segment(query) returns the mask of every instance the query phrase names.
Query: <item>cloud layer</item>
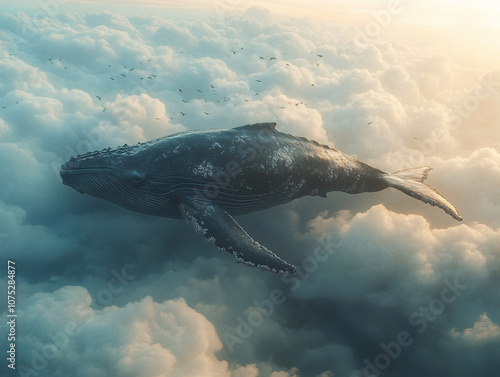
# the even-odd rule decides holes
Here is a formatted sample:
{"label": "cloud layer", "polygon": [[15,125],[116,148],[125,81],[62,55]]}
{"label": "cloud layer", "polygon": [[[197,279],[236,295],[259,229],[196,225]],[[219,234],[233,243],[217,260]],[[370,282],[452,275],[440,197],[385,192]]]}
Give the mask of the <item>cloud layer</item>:
{"label": "cloud layer", "polygon": [[[148,295],[139,302],[131,302],[121,308],[110,306],[97,310],[90,306],[92,299],[83,287],[67,286],[53,292],[33,295],[24,303],[23,316],[25,327],[19,341],[32,347],[30,354],[31,364],[21,366],[19,373],[26,375],[40,372],[45,375],[60,376],[71,374],[78,376],[102,376],[109,375],[132,376],[187,376],[257,376],[255,366],[240,367],[230,371],[226,362],[218,360],[215,355],[222,345],[212,324],[203,316],[188,306],[183,299],[155,303]],[[79,368],[75,370],[75,361],[78,361]]]}
{"label": "cloud layer", "polygon": [[[0,14],[0,173],[3,178],[0,194],[1,252],[18,263],[18,282],[24,287],[18,301],[20,318],[18,365],[26,368],[24,375],[77,376],[197,376],[270,377],[388,375],[441,375],[447,369],[458,375],[491,376],[498,359],[500,319],[498,285],[500,278],[500,133],[500,72],[493,69],[500,56],[467,52],[471,39],[458,46],[444,37],[431,42],[390,35],[391,23],[378,35],[362,35],[369,23],[342,29],[305,20],[281,20],[264,8],[250,8],[244,14],[193,21],[176,21],[154,16],[128,16],[105,12],[81,14],[59,12],[41,19],[20,13]],[[440,211],[390,189],[380,193],[356,195],[330,193],[327,198],[305,198],[287,205],[238,218],[241,225],[257,240],[301,268],[298,275],[284,278],[243,267],[192,234],[183,222],[138,215],[62,186],[57,169],[69,157],[97,149],[148,140],[183,130],[233,127],[259,121],[277,121],[279,131],[307,137],[331,145],[388,172],[427,164],[434,168],[428,180],[458,208],[465,221],[459,225]]]}

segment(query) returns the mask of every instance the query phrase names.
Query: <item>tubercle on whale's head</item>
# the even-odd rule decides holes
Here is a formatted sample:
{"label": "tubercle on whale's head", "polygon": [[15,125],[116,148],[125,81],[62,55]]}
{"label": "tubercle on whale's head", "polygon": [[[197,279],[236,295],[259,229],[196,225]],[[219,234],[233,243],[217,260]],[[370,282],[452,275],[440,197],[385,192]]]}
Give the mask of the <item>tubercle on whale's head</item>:
{"label": "tubercle on whale's head", "polygon": [[61,170],[77,169],[94,168],[98,166],[105,167],[111,165],[115,166],[120,165],[125,161],[131,161],[134,155],[138,155],[143,151],[144,151],[149,143],[142,143],[141,142],[130,146],[126,144],[115,148],[108,147],[101,150],[97,150],[73,157],[61,166]]}

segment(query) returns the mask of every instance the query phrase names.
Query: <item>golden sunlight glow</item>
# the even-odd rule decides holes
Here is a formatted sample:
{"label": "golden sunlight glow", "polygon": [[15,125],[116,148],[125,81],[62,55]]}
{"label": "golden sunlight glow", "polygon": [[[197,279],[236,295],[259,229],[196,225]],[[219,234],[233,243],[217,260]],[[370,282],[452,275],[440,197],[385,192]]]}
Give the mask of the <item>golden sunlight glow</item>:
{"label": "golden sunlight glow", "polygon": [[403,28],[407,26],[419,26],[441,28],[458,33],[463,38],[471,34],[480,35],[486,39],[497,38],[500,33],[500,2],[496,0],[484,0],[480,2],[472,2],[465,0],[423,0],[419,1],[411,0],[361,0],[357,1],[337,0],[186,0],[181,2],[176,0],[75,0],[67,5],[68,10],[87,8],[120,12],[134,9],[135,14],[154,13],[160,15],[173,16],[169,10],[185,11],[196,10],[208,15],[222,16],[244,12],[251,7],[258,7],[268,9],[271,13],[279,16],[305,18],[328,23],[332,22],[339,26],[354,25],[362,25],[368,22],[378,22],[387,29]]}

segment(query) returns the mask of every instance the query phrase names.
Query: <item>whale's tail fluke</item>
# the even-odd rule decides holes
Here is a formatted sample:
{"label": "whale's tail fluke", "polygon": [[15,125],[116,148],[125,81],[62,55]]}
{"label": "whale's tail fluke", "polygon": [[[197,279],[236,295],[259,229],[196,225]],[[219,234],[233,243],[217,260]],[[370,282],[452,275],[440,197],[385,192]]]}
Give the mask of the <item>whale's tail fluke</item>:
{"label": "whale's tail fluke", "polygon": [[458,213],[454,206],[450,203],[441,195],[432,188],[423,182],[427,177],[429,171],[433,168],[427,167],[420,167],[422,168],[417,168],[398,171],[390,174],[385,174],[381,175],[381,179],[386,182],[388,186],[393,187],[413,197],[431,205],[439,207],[447,213],[457,220],[461,221],[462,217]]}

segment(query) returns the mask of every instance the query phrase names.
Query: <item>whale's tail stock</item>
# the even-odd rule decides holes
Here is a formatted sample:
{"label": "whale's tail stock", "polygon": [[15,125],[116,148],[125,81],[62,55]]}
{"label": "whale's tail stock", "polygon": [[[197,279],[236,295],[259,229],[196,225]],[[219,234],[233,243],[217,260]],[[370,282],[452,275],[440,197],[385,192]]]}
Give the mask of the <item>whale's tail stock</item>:
{"label": "whale's tail stock", "polygon": [[436,206],[442,209],[456,220],[461,221],[462,217],[458,213],[454,206],[435,190],[423,182],[427,177],[429,171],[433,168],[427,167],[419,167],[421,168],[416,168],[398,171],[390,174],[382,174],[380,178],[389,186],[397,189],[413,197],[431,205]]}

